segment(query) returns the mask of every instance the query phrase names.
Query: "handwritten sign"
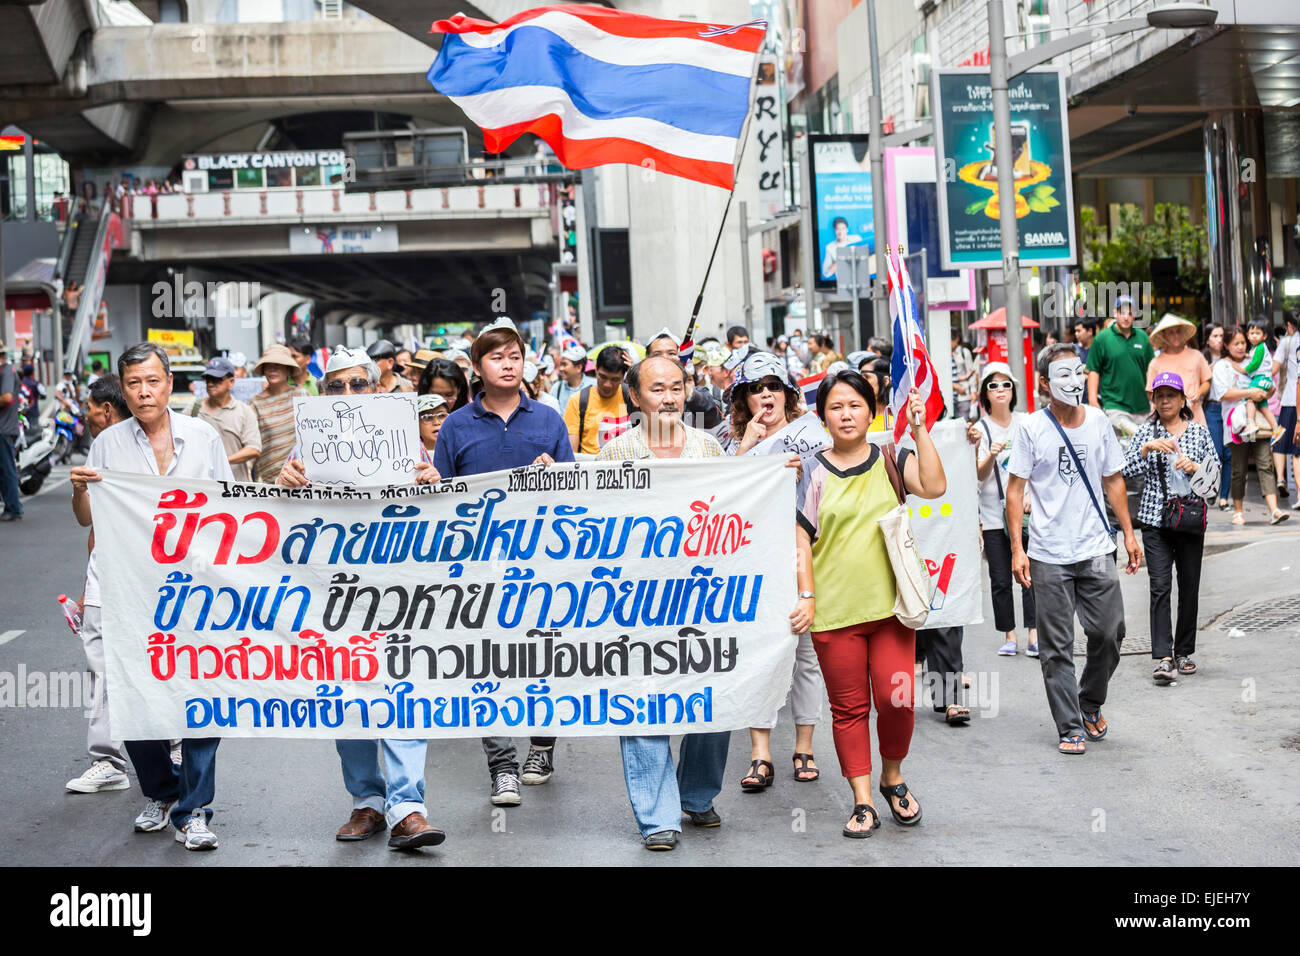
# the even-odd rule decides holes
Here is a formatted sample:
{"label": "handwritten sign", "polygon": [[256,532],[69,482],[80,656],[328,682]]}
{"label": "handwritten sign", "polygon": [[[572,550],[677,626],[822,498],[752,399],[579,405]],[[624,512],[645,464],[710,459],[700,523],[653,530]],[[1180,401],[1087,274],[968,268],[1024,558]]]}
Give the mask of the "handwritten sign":
{"label": "handwritten sign", "polygon": [[810,410],[781,429],[755,445],[747,454],[754,455],[795,453],[803,456],[831,444],[831,438],[815,412]]}
{"label": "handwritten sign", "polygon": [[413,479],[415,466],[420,460],[420,444],[415,398],[410,392],[379,395],[347,395],[297,398],[294,404],[297,452],[304,464],[307,476],[312,483],[366,486],[410,483]]}
{"label": "handwritten sign", "polygon": [[778,456],[658,462],[605,462],[524,468],[432,483],[363,488],[314,485],[301,488],[108,472],[90,490],[105,607],[103,628],[112,731],[117,739],[229,736],[387,738],[699,733],[771,725],[789,689],[796,643],[787,618],[795,604],[793,476]]}

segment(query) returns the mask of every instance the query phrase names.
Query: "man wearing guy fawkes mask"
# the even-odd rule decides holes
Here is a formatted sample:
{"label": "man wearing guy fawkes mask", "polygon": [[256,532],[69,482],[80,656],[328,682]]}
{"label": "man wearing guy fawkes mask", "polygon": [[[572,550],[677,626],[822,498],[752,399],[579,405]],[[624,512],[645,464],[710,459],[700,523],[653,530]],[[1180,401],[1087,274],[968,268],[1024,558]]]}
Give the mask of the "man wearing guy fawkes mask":
{"label": "man wearing guy fawkes mask", "polygon": [[[1040,384],[1051,396],[1050,404],[1018,424],[1012,440],[1006,491],[1006,509],[1012,552],[1012,571],[1023,587],[1034,589],[1041,665],[1048,698],[1059,739],[1057,751],[1068,756],[1085,753],[1085,738],[1100,741],[1110,728],[1101,713],[1111,675],[1118,664],[1124,632],[1123,603],[1116,562],[1114,532],[1105,514],[1102,495],[1110,502],[1123,532],[1128,574],[1137,572],[1142,555],[1132,527],[1123,477],[1124,456],[1105,412],[1084,403],[1087,375],[1072,345],[1062,343],[1045,348],[1038,361]],[[1072,654],[1076,610],[1087,639],[1087,661],[1077,685]],[[1021,531],[1026,487],[1032,504],[1028,547],[1022,546]]]}

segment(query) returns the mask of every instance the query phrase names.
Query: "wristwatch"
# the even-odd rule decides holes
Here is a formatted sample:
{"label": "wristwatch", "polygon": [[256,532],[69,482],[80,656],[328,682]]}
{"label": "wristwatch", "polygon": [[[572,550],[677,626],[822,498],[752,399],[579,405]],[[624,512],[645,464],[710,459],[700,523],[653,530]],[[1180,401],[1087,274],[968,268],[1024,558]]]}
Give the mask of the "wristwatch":
{"label": "wristwatch", "polygon": [[814,592],[810,591],[800,591],[797,596],[801,599],[814,599]]}

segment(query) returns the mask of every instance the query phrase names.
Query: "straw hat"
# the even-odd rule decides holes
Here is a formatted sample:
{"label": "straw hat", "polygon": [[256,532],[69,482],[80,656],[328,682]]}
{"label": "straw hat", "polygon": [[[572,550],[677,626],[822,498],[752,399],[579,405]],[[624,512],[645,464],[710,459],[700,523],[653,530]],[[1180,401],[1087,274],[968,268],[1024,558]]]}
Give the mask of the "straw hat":
{"label": "straw hat", "polygon": [[[1162,349],[1171,344],[1185,344],[1196,335],[1196,325],[1188,320],[1174,314],[1166,313],[1148,335],[1153,349]],[[1181,335],[1181,342],[1167,342],[1165,338],[1171,334],[1175,336]]]}
{"label": "straw hat", "polygon": [[260,376],[264,365],[270,364],[286,366],[296,373],[298,366],[289,348],[282,344],[273,344],[260,356],[253,370],[255,376]]}

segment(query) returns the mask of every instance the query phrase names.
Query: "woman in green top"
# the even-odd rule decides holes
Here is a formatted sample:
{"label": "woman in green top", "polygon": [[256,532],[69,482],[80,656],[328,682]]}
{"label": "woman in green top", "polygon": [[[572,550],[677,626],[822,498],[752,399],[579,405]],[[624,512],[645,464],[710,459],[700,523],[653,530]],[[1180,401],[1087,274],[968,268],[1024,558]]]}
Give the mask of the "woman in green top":
{"label": "woman in green top", "polygon": [[833,712],[833,737],[842,772],[851,785],[855,806],[843,833],[850,838],[866,838],[880,823],[872,801],[869,717],[873,692],[878,712],[877,731],[883,766],[880,788],[897,823],[910,827],[921,820],[921,809],[903,781],[901,762],[908,752],[913,726],[915,632],[899,623],[892,613],[897,589],[878,520],[898,504],[895,469],[903,486],[919,497],[933,499],[944,495],[947,479],[925,423],[925,406],[914,388],[907,404],[917,451],[899,451],[894,469],[892,444],[881,448],[866,439],[876,404],[873,390],[858,372],[846,371],[825,377],[818,392],[817,410],[832,438],[832,445],[815,454],[808,487],[797,517],[799,600],[790,618],[795,632],[810,628]]}

